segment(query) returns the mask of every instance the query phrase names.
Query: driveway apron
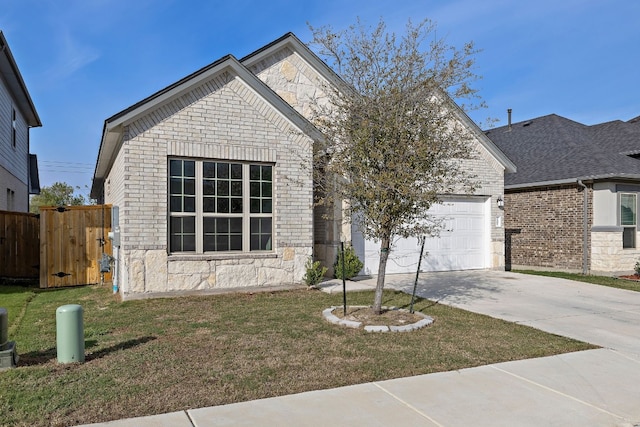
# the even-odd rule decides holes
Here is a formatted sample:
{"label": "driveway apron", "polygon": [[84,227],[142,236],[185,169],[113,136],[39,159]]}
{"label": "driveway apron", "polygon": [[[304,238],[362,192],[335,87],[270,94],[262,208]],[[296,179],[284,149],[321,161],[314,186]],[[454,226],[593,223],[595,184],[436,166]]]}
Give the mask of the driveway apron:
{"label": "driveway apron", "polygon": [[[640,357],[640,292],[624,290],[563,279],[498,271],[477,271],[434,273],[421,273],[417,289],[417,295],[444,304],[530,326],[551,333],[573,338]],[[414,280],[407,275],[388,277],[388,287],[411,293]]]}

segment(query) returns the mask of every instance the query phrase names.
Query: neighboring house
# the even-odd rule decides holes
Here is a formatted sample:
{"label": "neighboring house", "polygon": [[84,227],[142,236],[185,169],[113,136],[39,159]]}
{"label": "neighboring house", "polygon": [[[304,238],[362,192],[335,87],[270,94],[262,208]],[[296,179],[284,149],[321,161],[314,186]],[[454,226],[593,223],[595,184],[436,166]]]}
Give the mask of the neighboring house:
{"label": "neighboring house", "polygon": [[25,84],[3,33],[0,30],[0,210],[23,212],[29,212],[29,194],[39,194],[40,191],[36,156],[29,153],[29,128],[42,126],[40,120]]}
{"label": "neighboring house", "polygon": [[[124,298],[142,294],[189,290],[281,285],[301,282],[307,259],[313,255],[329,267],[333,264],[340,240],[350,237],[348,227],[343,227],[340,212],[331,212],[332,221],[313,208],[312,156],[314,143],[323,137],[311,123],[313,104],[326,102],[324,91],[328,85],[341,85],[339,77],[291,33],[240,60],[228,55],[106,120],[94,175],[91,197],[118,207],[119,240],[116,279]],[[454,211],[461,221],[478,229],[483,261],[479,268],[504,266],[504,243],[496,200],[502,195],[504,169],[512,170],[513,166],[461,111],[460,117],[478,137],[477,156],[468,166],[482,179],[483,187],[478,196],[465,196]],[[481,206],[479,217],[467,220],[468,204]]]}
{"label": "neighboring house", "polygon": [[615,121],[589,126],[553,114],[489,130],[486,134],[517,165],[518,173],[505,175],[505,220],[507,247],[507,264],[514,268],[541,268],[599,274],[615,274],[633,271],[635,263],[640,259],[640,243],[638,239],[638,196],[640,192],[640,117],[627,122]]}

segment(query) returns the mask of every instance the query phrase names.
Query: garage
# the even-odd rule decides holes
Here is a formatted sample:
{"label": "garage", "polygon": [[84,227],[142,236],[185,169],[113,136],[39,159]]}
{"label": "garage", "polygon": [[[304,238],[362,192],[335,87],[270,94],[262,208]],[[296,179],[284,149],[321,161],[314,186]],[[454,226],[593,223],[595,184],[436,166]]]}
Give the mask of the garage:
{"label": "garage", "polygon": [[[447,197],[442,204],[431,207],[429,214],[443,219],[445,226],[438,238],[428,238],[425,244],[425,253],[421,265],[421,271],[446,271],[490,268],[490,240],[489,199],[484,197]],[[416,273],[420,252],[420,246],[417,238],[397,238],[393,243],[386,270],[388,274],[407,273]],[[364,263],[363,274],[378,274],[380,242],[365,240],[355,226],[352,231],[352,242],[357,255]]]}

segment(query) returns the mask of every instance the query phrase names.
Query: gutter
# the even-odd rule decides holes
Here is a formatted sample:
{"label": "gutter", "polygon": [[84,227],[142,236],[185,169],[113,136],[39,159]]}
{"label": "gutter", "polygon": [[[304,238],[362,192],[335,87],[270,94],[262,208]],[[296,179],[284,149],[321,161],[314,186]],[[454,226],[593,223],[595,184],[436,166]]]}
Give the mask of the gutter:
{"label": "gutter", "polygon": [[586,181],[591,182],[597,180],[631,180],[635,181],[640,180],[640,174],[624,174],[626,173],[618,174],[612,173],[610,174],[605,174],[568,178],[555,180],[532,182],[517,184],[511,184],[503,186],[505,190],[515,190],[529,188],[554,186],[559,185],[573,184],[579,181]]}
{"label": "gutter", "polygon": [[582,272],[583,275],[587,275],[588,269],[588,216],[588,190],[587,186],[583,183],[581,179],[577,179],[577,183],[583,190],[583,249]]}

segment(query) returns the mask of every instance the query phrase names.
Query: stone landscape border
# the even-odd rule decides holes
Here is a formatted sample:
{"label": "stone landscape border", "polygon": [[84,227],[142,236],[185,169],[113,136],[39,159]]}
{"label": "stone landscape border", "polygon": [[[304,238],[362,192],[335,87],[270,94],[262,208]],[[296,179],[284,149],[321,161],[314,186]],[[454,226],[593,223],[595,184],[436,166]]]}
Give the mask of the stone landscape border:
{"label": "stone landscape border", "polygon": [[[431,317],[419,312],[413,312],[417,315],[424,318],[412,324],[400,326],[372,325],[364,326],[364,330],[368,332],[408,332],[420,329],[433,323],[434,319]],[[342,308],[344,306],[332,306],[332,307],[325,309],[322,314],[325,319],[331,323],[334,324],[351,328],[357,329],[362,326],[362,322],[353,321],[339,318],[333,314],[333,311],[338,308]],[[384,310],[395,310],[408,312],[408,310],[402,309],[395,307],[383,307]],[[348,306],[355,308],[368,308],[371,306]]]}

